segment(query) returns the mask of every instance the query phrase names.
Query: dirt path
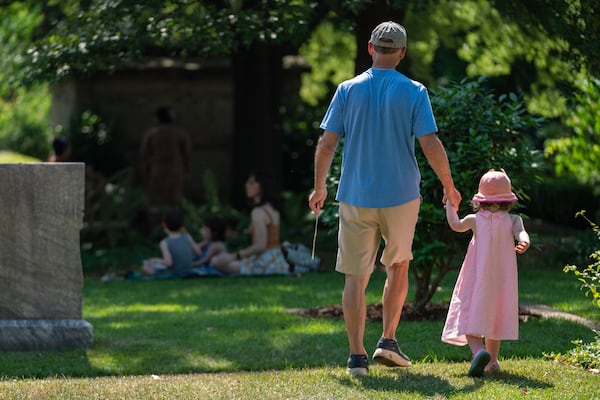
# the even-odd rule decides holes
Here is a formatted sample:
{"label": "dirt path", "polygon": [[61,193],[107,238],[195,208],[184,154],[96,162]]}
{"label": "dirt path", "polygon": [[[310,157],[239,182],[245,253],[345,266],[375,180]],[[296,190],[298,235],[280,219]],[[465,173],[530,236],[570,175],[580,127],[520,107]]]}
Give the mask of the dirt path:
{"label": "dirt path", "polygon": [[554,309],[546,305],[523,302],[519,304],[521,313],[526,313],[543,318],[554,318],[567,320],[575,322],[594,330],[600,330],[600,323],[572,314]]}
{"label": "dirt path", "polygon": [[[600,330],[600,322],[593,321],[576,315],[554,309],[546,305],[526,302],[519,303],[519,315],[520,319],[525,319],[529,317],[544,318],[554,318],[567,320],[575,322],[594,330]],[[407,302],[404,306],[402,313],[401,319],[407,321],[424,321],[445,320],[448,309],[448,303],[431,303],[426,305],[425,309],[418,312],[414,310],[411,303]],[[337,304],[307,309],[289,309],[288,312],[296,314],[318,318],[343,318],[342,306]],[[371,321],[380,321],[382,317],[382,307],[381,303],[367,305],[367,319]]]}

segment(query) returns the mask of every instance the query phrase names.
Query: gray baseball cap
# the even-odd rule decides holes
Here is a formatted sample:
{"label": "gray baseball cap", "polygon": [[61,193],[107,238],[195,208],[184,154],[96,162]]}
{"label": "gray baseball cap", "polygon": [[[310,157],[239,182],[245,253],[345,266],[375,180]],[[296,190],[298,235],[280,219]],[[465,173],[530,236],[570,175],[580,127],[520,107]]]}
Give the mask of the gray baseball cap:
{"label": "gray baseball cap", "polygon": [[371,38],[371,43],[376,46],[391,48],[398,48],[398,49],[406,47],[406,32],[404,27],[396,22],[388,21],[380,24],[372,31]]}

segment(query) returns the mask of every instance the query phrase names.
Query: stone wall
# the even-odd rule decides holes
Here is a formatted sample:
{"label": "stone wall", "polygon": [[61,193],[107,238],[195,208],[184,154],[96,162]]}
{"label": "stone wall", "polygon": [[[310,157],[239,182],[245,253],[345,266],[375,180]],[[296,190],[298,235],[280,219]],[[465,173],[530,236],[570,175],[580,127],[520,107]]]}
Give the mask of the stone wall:
{"label": "stone wall", "polygon": [[229,65],[224,61],[197,63],[175,62],[169,59],[158,59],[110,74],[99,73],[87,79],[67,79],[54,86],[51,118],[54,126],[61,125],[68,130],[71,120],[86,110],[90,110],[105,120],[114,130],[116,143],[127,163],[139,172],[139,150],[143,134],[155,124],[154,111],[159,106],[170,106],[175,112],[175,124],[184,128],[190,133],[193,145],[191,172],[186,183],[186,197],[202,202],[202,176],[207,168],[223,179],[218,180],[220,195],[227,200],[231,193],[230,178],[232,174],[233,163],[231,151],[234,133],[234,104],[233,86]]}

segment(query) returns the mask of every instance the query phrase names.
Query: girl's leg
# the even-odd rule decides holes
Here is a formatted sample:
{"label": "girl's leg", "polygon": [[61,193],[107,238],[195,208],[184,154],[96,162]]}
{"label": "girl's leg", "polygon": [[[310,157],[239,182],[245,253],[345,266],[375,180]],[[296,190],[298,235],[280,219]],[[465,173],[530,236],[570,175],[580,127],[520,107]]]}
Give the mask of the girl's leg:
{"label": "girl's leg", "polygon": [[486,348],[490,355],[490,360],[485,369],[488,372],[496,372],[500,371],[500,365],[498,359],[501,342],[500,340],[488,339],[486,337],[485,344]]}
{"label": "girl's leg", "polygon": [[486,367],[490,360],[490,354],[486,350],[483,344],[483,339],[479,336],[467,335],[467,341],[471,350],[473,355],[470,368],[469,367],[468,376],[475,377],[479,377],[483,376],[485,367]]}
{"label": "girl's leg", "polygon": [[501,341],[499,340],[491,339],[487,339],[486,337],[485,344],[486,348],[488,352],[489,352],[491,357],[490,362],[497,362],[498,360],[499,353]]}
{"label": "girl's leg", "polygon": [[473,356],[475,356],[480,350],[485,348],[484,346],[482,337],[477,336],[467,335],[466,338],[467,338],[467,342],[471,350]]}

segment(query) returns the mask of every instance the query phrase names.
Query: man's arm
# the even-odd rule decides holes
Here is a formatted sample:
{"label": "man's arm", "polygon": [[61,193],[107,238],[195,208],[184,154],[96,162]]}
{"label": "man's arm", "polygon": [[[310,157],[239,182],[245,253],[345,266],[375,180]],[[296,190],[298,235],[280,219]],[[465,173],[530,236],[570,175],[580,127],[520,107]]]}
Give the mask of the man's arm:
{"label": "man's arm", "polygon": [[454,209],[457,210],[461,201],[462,197],[458,190],[455,188],[448,159],[443,145],[435,133],[431,133],[419,138],[419,143],[428,162],[442,184],[445,190],[445,195],[450,201]]}
{"label": "man's arm", "polygon": [[339,142],[340,136],[330,131],[325,130],[323,134],[319,139],[316,148],[314,163],[314,187],[312,192],[309,197],[309,207],[315,215],[320,215],[321,209],[327,196],[326,180],[337,146]]}

